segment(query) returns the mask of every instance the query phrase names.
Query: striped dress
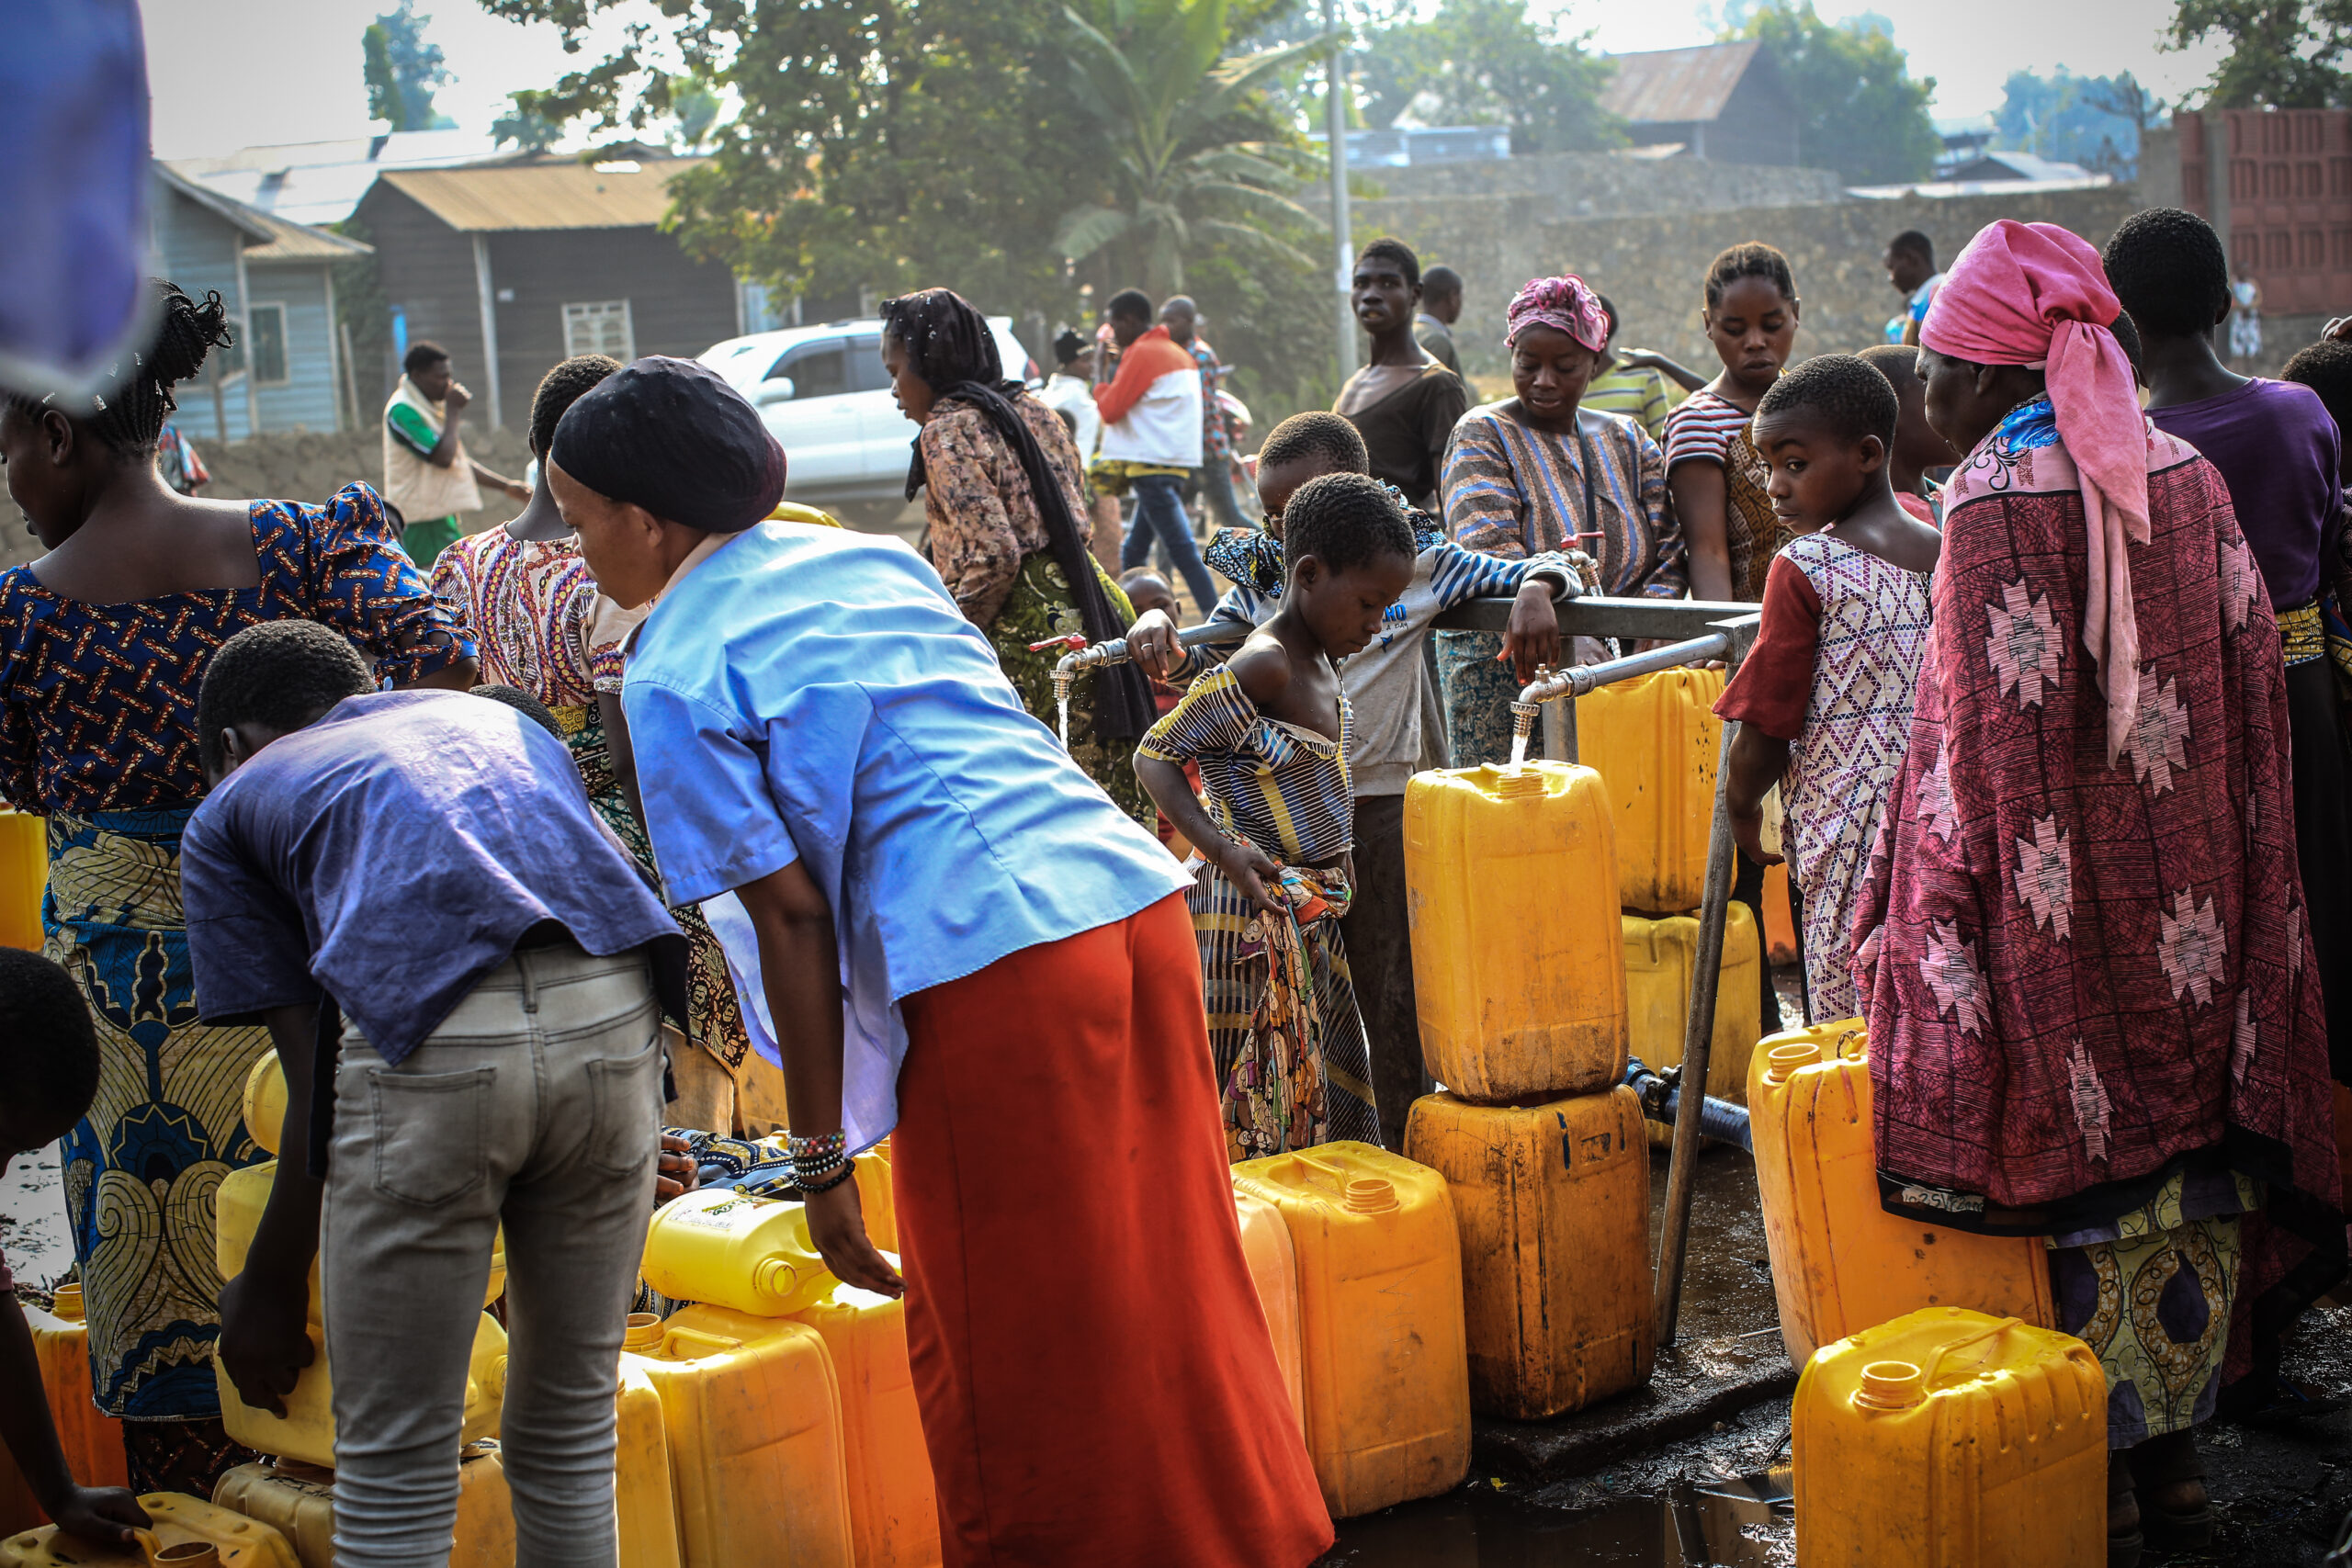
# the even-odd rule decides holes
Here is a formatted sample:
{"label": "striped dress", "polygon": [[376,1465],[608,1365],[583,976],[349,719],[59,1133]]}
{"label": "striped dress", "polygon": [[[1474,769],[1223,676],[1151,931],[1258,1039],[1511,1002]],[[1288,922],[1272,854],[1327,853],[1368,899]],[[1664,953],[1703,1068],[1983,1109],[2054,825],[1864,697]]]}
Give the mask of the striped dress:
{"label": "striped dress", "polygon": [[1229,669],[1219,668],[1202,679],[1140,743],[1137,755],[1199,766],[1206,809],[1222,832],[1255,846],[1283,869],[1269,891],[1285,909],[1281,919],[1262,916],[1216,866],[1194,857],[1194,886],[1187,893],[1202,967],[1211,1043],[1230,1159],[1238,1161],[1343,1138],[1377,1142],[1366,1040],[1339,928],[1352,895],[1341,869],[1313,870],[1353,848],[1353,818],[1348,752],[1353,739],[1353,710],[1342,694],[1339,740],[1261,715]]}

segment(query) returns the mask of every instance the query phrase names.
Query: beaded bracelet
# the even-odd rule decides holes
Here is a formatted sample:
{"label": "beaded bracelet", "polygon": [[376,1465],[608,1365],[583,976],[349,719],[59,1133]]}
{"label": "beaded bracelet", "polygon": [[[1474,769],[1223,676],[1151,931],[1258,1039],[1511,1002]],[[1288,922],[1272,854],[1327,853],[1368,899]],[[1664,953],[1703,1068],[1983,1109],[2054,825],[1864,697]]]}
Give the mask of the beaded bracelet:
{"label": "beaded bracelet", "polygon": [[854,1166],[844,1160],[840,1168],[830,1177],[814,1182],[800,1175],[796,1168],[795,1182],[804,1197],[812,1196],[832,1190],[854,1177]]}
{"label": "beaded bracelet", "polygon": [[787,1130],[784,1140],[787,1156],[795,1161],[828,1155],[837,1156],[846,1154],[846,1133],[842,1131],[808,1138],[797,1136]]}

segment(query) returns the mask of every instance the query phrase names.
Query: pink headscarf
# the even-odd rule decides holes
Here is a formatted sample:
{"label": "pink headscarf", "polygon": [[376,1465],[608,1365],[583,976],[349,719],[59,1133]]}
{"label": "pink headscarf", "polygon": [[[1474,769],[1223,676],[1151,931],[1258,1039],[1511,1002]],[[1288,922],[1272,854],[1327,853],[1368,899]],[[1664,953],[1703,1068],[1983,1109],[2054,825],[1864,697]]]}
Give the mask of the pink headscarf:
{"label": "pink headscarf", "polygon": [[2014,365],[2044,369],[2058,433],[2079,472],[2088,533],[2088,581],[2082,638],[2096,662],[2107,705],[2107,757],[2112,765],[2132,728],[2137,703],[2138,645],[2125,544],[2150,540],[2146,475],[2147,434],[2129,361],[2109,327],[2121,312],[2095,248],[2056,224],[2000,220],[1980,231],[1953,262],[1922,323],[1921,344],[1937,354],[1981,365]]}
{"label": "pink headscarf", "polygon": [[1594,291],[1576,276],[1534,279],[1524,286],[1508,308],[1506,346],[1513,346],[1527,326],[1543,325],[1560,331],[1589,350],[1599,351],[1608,343],[1607,317]]}

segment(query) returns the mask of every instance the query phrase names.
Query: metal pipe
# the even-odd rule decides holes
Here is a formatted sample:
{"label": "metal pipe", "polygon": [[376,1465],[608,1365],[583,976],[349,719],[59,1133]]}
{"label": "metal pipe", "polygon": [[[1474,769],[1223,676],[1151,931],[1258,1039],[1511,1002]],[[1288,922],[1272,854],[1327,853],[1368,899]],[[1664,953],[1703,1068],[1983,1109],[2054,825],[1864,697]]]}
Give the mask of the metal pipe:
{"label": "metal pipe", "polygon": [[[1726,804],[1729,753],[1737,725],[1728,721],[1722,725],[1717,782],[1690,1001],[1688,1011],[1681,1070],[1682,1081],[1704,1087],[1709,1072],[1735,852]],[[1655,1277],[1657,1344],[1663,1348],[1674,1343],[1701,1132],[1699,1118],[1678,1119],[1674,1132],[1664,1224]]]}

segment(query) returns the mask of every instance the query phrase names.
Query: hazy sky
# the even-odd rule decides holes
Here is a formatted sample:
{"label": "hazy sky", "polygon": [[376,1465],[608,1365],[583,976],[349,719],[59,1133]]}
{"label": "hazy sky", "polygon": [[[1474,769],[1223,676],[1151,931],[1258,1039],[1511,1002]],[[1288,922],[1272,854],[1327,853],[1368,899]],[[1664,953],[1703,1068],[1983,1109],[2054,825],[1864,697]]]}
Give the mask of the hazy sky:
{"label": "hazy sky", "polygon": [[[220,153],[243,146],[365,135],[368,129],[359,34],[389,0],[143,0],[153,98],[154,151],[164,158]],[[2168,100],[2201,83],[2212,66],[2211,51],[2185,55],[2159,51],[2156,34],[2174,8],[2172,0],[1877,0],[1866,5],[1821,0],[1823,13],[1833,17],[1866,9],[1887,17],[1915,73],[1937,78],[1936,114],[1959,116],[1996,108],[2009,71],[2064,66],[2089,75],[2130,70]],[[438,95],[437,106],[468,129],[486,129],[514,89],[546,85],[580,59],[564,56],[553,29],[494,20],[469,0],[419,0],[431,20],[424,36],[443,48],[456,79]],[[1563,7],[1534,0],[1536,10],[1556,9],[1607,51],[1657,49],[1709,41],[1719,7],[1689,0],[1577,0]]]}

